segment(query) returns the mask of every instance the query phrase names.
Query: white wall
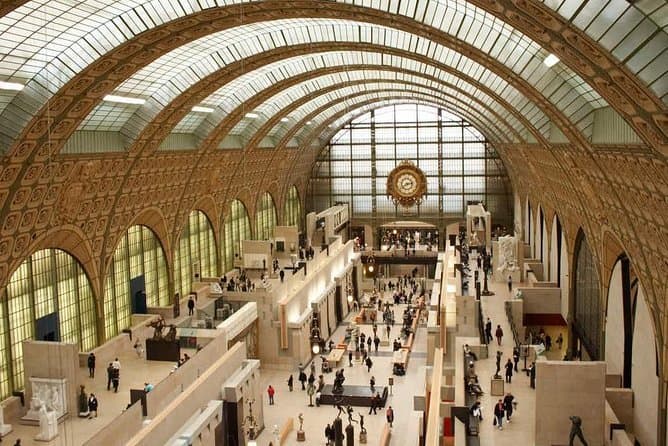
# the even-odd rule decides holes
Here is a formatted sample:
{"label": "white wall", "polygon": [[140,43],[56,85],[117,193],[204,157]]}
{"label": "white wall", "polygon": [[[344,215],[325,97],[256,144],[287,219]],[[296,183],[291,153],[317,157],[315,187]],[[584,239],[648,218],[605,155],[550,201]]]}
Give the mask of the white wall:
{"label": "white wall", "polygon": [[560,263],[561,262],[560,284],[561,294],[561,312],[564,320],[568,320],[569,302],[570,277],[569,262],[565,234],[562,230],[562,246]]}
{"label": "white wall", "polygon": [[624,338],[623,311],[622,269],[622,262],[618,261],[614,267],[609,286],[607,305],[607,315],[605,327],[605,360],[607,367],[606,374],[623,374],[624,352]]}
{"label": "white wall", "polygon": [[[548,234],[547,223],[545,219],[545,214],[543,220],[542,235],[542,259],[543,265],[544,281],[549,281],[548,277],[549,273],[548,269],[549,261],[549,251],[548,249],[550,234]],[[540,259],[540,252],[539,257]]]}
{"label": "white wall", "polygon": [[636,316],[634,330],[632,365],[632,388],[634,392],[634,432],[639,442],[644,446],[657,446],[656,439],[658,415],[658,378],[656,374],[656,357],[655,338],[652,327],[652,323],[648,308],[645,301],[645,297],[641,287],[639,287],[638,297],[636,307]]}
{"label": "white wall", "polygon": [[[549,268],[546,271],[546,280],[556,282],[557,280],[558,262],[561,260],[558,258],[557,241],[557,218],[555,214],[552,223],[552,227],[551,231],[549,257],[548,264]],[[564,250],[566,246],[562,245],[562,250]]]}

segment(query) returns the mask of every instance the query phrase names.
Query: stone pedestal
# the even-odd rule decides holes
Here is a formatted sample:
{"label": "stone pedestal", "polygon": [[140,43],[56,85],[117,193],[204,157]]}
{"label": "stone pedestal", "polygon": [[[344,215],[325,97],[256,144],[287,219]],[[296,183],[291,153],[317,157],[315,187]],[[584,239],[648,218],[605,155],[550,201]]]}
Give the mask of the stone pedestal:
{"label": "stone pedestal", "polygon": [[300,430],[298,431],[297,432],[297,441],[300,442],[305,442],[305,432],[301,430]]}
{"label": "stone pedestal", "polygon": [[359,440],[360,444],[367,444],[367,433],[365,432],[360,432],[359,436]]}
{"label": "stone pedestal", "polygon": [[4,437],[12,431],[12,426],[9,424],[5,424],[4,421],[4,409],[1,405],[0,408],[0,438]]}
{"label": "stone pedestal", "polygon": [[490,393],[491,395],[496,396],[503,396],[504,394],[504,380],[502,379],[498,379],[492,378],[491,380]]}
{"label": "stone pedestal", "polygon": [[354,446],[354,427],[350,424],[348,425],[347,425],[345,430],[346,436],[346,446]]}
{"label": "stone pedestal", "polygon": [[343,446],[343,441],[344,437],[343,432],[342,422],[341,418],[336,418],[334,421],[333,426],[335,433],[335,446]]}

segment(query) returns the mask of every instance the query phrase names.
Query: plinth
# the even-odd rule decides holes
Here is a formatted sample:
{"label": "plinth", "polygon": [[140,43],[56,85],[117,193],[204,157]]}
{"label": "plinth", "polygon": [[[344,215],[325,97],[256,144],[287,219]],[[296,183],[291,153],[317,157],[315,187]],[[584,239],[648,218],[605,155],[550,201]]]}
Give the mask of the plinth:
{"label": "plinth", "polygon": [[298,431],[297,432],[297,441],[300,442],[305,442],[305,432],[301,430],[300,430]]}

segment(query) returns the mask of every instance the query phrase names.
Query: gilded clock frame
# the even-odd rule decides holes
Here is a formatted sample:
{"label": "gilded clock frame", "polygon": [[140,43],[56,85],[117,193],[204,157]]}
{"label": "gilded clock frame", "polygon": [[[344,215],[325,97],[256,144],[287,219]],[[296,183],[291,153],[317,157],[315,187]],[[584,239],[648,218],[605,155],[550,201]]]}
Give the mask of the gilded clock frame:
{"label": "gilded clock frame", "polygon": [[[403,160],[390,172],[387,178],[387,195],[396,205],[400,205],[404,207],[410,207],[416,204],[419,205],[427,194],[427,180],[424,172],[420,169],[412,162],[408,160]],[[410,175],[416,180],[416,187],[413,193],[406,195],[401,192],[397,187],[397,181],[401,176],[406,174]]]}

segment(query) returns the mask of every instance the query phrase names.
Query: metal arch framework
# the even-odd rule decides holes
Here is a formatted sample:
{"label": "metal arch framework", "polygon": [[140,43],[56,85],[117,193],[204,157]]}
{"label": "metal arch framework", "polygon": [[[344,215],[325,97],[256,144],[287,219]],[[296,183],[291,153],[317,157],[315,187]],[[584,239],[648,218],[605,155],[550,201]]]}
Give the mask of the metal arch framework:
{"label": "metal arch framework", "polygon": [[[248,70],[258,67],[255,56],[246,62],[233,64],[222,74],[216,73],[190,88],[186,93],[173,102],[157,115],[132,147],[131,152],[147,150],[139,147],[138,144],[148,144],[147,149],[156,148],[159,144],[158,139],[166,137],[170,126],[176,126],[176,120],[180,121],[190,110],[192,106],[204,100],[207,95],[217,86],[225,82],[225,79],[234,78],[243,73],[242,65]],[[298,55],[333,51],[352,51],[381,52],[418,61],[458,76],[466,82],[483,91],[498,101],[507,104],[507,103],[489,88],[445,65],[436,62],[424,56],[417,55],[394,49],[375,45],[346,43],[334,44],[316,44],[302,45],[281,51],[262,53],[265,65],[278,59],[278,54],[285,54],[286,58]],[[221,121],[215,130],[199,145],[202,150],[208,147],[217,147],[224,136],[227,125]],[[510,111],[513,107],[508,104],[506,108]]]}
{"label": "metal arch framework", "polygon": [[[314,96],[320,93],[324,93],[332,89],[337,89],[339,84],[335,84],[325,89],[323,89],[310,95],[306,95],[291,103],[273,116],[261,125],[248,140],[245,145],[244,149],[248,151],[253,150],[258,147],[260,142],[282,119],[307,102]],[[488,112],[496,116],[499,120],[503,121],[503,118],[496,114],[496,112],[490,109],[484,104],[480,103],[478,99],[467,94],[466,97]],[[518,140],[523,140],[522,136],[514,130],[511,126],[510,129],[515,135]],[[364,80],[359,80],[357,81],[350,81],[348,85],[367,82]],[[382,70],[395,70],[388,67],[382,67]],[[416,76],[419,74],[412,72],[407,72]],[[405,73],[405,71],[401,71],[397,70],[398,73]],[[530,131],[536,131],[529,126]],[[430,79],[424,75],[419,76]],[[349,68],[355,70],[354,66]],[[452,85],[451,88],[457,88]],[[489,137],[494,138],[491,134]]]}
{"label": "metal arch framework", "polygon": [[[494,111],[472,99],[475,105],[498,118],[498,124],[486,118],[485,114],[465,102],[466,98],[458,98],[449,93],[430,86],[422,85],[408,81],[397,80],[389,81],[381,80],[380,83],[418,86],[440,94],[445,98],[450,99],[453,104],[458,104],[458,111],[468,118],[476,117],[475,120],[482,123],[483,129],[491,140],[499,138],[508,140],[508,133],[512,134],[516,141],[523,141],[522,136],[504,119],[496,115]],[[332,92],[336,93],[338,90],[350,87],[373,83],[371,79],[360,81],[351,81],[331,86],[301,97],[282,110],[256,131],[251,140],[245,143],[243,149],[248,151],[256,149],[263,137],[271,133],[272,128],[279,117],[283,117],[290,113],[298,114],[301,109],[306,107],[312,101]],[[497,134],[493,134],[492,129],[495,129]]]}
{"label": "metal arch framework", "polygon": [[[665,146],[665,133],[666,118],[665,107],[653,94],[647,94],[647,88],[623,70],[613,70],[610,75],[606,70],[614,65],[610,56],[598,48],[596,43],[568,23],[555,12],[542,5],[514,5],[511,1],[495,2],[472,1],[477,6],[498,18],[518,25],[519,30],[528,32],[538,42],[551,43],[552,50],[586,79],[590,85],[594,85],[643,137],[650,145],[658,150]],[[350,9],[359,8],[355,13],[358,17],[368,9],[329,2],[291,2],[292,8],[287,8],[280,11],[284,18],[292,10],[301,9],[302,17],[304,8],[314,7],[313,3],[321,3],[321,9],[333,12],[340,17],[352,13]],[[429,27],[415,20],[382,11],[368,11],[369,21],[378,20],[378,16],[385,14],[390,17],[394,26],[399,29],[407,26],[405,21],[412,22],[408,27],[424,29]],[[220,10],[234,12],[235,5],[222,8],[214,8],[193,14],[183,19],[186,25],[191,25],[203,16],[216,20],[221,18]],[[245,19],[260,8],[257,3],[237,6]],[[586,60],[593,58],[603,69],[596,72]],[[269,9],[273,2],[263,2],[260,7]],[[535,23],[538,18],[546,26],[542,27]],[[176,19],[168,24],[175,27]],[[650,111],[643,116],[639,116],[646,110]],[[643,104],[634,109],[633,104]],[[62,127],[68,127],[66,122]]]}
{"label": "metal arch framework", "polygon": [[[51,133],[52,137],[52,141],[55,138],[57,142],[62,135],[67,134],[72,131],[72,127],[74,123],[71,119],[59,121],[60,122],[55,131]],[[493,67],[492,71],[502,72],[507,75],[509,70],[502,70],[487,56],[481,55],[479,51],[474,51],[475,58],[484,60],[485,64]],[[36,118],[40,124],[37,128],[27,129],[28,134],[34,133],[35,131],[43,137],[44,136],[45,128],[44,127],[47,123],[40,119]],[[113,87],[113,80],[108,80],[106,85],[100,86],[101,88],[96,91],[97,94],[92,94],[93,97],[108,92],[107,88]],[[20,147],[27,151],[31,149],[30,146],[34,147],[38,144],[36,142],[33,146],[31,143],[29,147]],[[108,69],[108,67],[104,67],[104,64],[100,62],[99,64],[95,64],[95,68],[100,68],[100,66]],[[442,40],[446,41],[451,40],[444,36],[440,36]],[[567,136],[572,137],[573,135],[568,134],[571,132],[564,132]],[[457,42],[450,42],[454,45],[457,45]],[[401,26],[408,27],[408,24],[404,24]],[[141,57],[137,60],[141,63]],[[94,101],[91,101],[90,104],[94,104]],[[19,155],[15,150],[15,155]],[[25,152],[21,151],[25,157]],[[416,24],[411,22],[414,27]],[[59,105],[64,106],[62,103]],[[345,9],[343,11],[345,14]],[[530,88],[532,87],[524,86]]]}

